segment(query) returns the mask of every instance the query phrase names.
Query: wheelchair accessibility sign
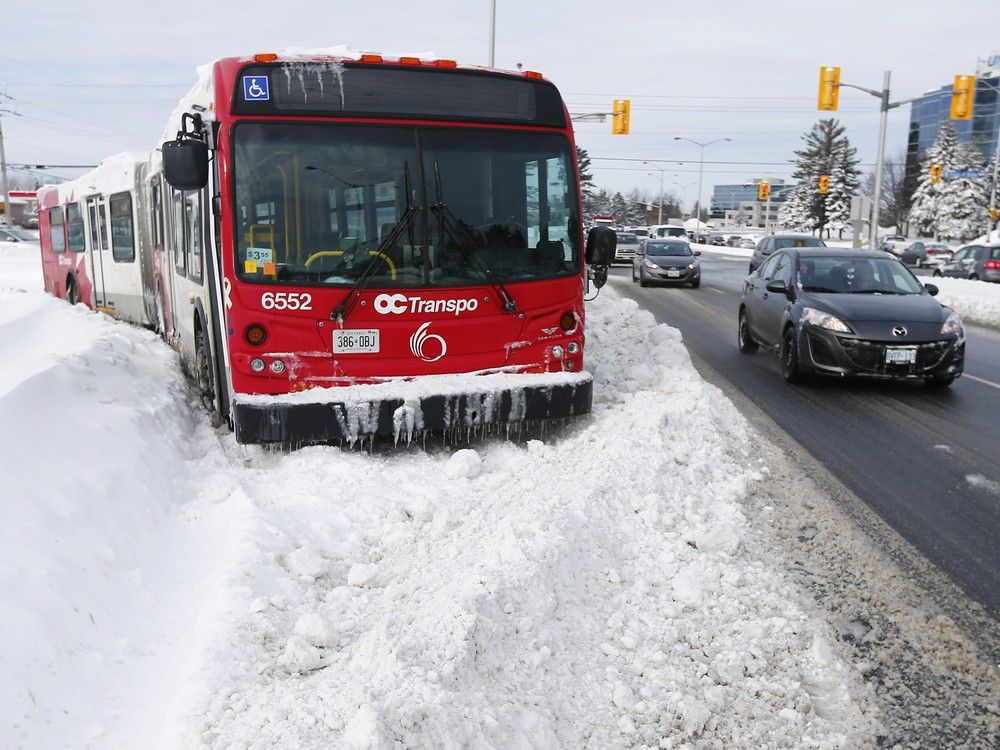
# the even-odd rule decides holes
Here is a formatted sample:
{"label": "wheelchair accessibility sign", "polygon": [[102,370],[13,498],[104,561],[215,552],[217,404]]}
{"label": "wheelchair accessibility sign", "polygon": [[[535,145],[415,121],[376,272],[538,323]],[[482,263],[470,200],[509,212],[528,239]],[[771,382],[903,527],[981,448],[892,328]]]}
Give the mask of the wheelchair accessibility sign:
{"label": "wheelchair accessibility sign", "polygon": [[244,99],[247,101],[265,101],[269,100],[269,81],[267,76],[242,76]]}

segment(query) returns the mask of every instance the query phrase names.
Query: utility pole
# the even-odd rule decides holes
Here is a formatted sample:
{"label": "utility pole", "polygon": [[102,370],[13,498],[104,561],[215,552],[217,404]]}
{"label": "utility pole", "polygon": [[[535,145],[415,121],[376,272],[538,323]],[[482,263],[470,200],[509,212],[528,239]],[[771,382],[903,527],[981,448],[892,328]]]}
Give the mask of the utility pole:
{"label": "utility pole", "polygon": [[489,67],[494,67],[495,59],[495,28],[496,6],[496,0],[491,0],[490,19],[490,35],[489,58]]}
{"label": "utility pole", "polygon": [[5,110],[0,109],[0,178],[2,178],[4,202],[4,221],[7,226],[12,226],[10,215],[11,211],[10,200],[10,188],[7,170],[7,165],[5,157],[2,124],[2,114]]}
{"label": "utility pole", "polygon": [[701,222],[700,215],[702,208],[701,200],[703,167],[704,148],[709,145],[724,141],[731,141],[731,137],[718,138],[711,141],[702,143],[688,138],[675,136],[673,140],[680,140],[689,142],[700,147],[699,167],[699,183],[695,217],[696,223],[696,236],[700,229]]}

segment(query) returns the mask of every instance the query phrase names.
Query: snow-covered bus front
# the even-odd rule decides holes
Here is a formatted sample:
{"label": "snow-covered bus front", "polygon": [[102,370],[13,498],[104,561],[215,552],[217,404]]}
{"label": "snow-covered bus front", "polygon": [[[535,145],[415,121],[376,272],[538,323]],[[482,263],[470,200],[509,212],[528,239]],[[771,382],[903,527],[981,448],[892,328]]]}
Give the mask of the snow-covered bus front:
{"label": "snow-covered bus front", "polygon": [[[214,217],[206,225],[215,251],[206,267],[207,287],[195,366],[206,394],[232,423],[240,442],[302,444],[381,437],[409,439],[423,430],[467,433],[589,413],[592,377],[583,370],[585,265],[575,147],[565,106],[556,88],[537,74],[458,68],[450,61],[372,56],[307,58],[259,55],[254,58],[219,60],[174,115],[178,138],[163,145],[161,169],[168,185],[165,203],[182,211],[188,196],[197,195]],[[592,240],[595,261],[606,261],[613,248]]]}

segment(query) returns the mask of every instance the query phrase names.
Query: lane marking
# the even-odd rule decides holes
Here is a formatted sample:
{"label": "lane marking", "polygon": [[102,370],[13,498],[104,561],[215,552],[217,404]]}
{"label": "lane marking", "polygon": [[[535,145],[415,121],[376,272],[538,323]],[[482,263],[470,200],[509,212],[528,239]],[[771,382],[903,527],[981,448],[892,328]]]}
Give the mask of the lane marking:
{"label": "lane marking", "polygon": [[716,293],[725,295],[727,292],[721,289],[715,288],[711,288],[710,287],[711,291],[716,292]]}
{"label": "lane marking", "polygon": [[971,375],[963,373],[962,377],[967,378],[982,384],[998,389],[1000,389],[1000,384],[984,379]]}

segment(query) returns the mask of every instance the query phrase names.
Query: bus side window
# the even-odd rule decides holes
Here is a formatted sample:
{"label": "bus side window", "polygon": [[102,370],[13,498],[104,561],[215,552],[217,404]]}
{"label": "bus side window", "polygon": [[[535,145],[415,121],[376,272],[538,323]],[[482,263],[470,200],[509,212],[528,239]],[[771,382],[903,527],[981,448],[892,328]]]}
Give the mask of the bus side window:
{"label": "bus side window", "polygon": [[185,193],[185,232],[188,274],[192,280],[201,281],[202,273],[202,245],[203,229],[201,192],[196,192]]}
{"label": "bus side window", "polygon": [[171,246],[177,271],[182,274],[186,271],[186,256],[184,236],[185,232],[185,223],[183,192],[171,190],[170,232]]}
{"label": "bus side window", "polygon": [[108,237],[104,204],[100,196],[90,196],[88,200],[89,217],[90,221],[91,247],[93,252],[101,252],[108,249]]}
{"label": "bus side window", "polygon": [[109,203],[111,218],[111,233],[112,257],[115,262],[135,262],[135,244],[131,194],[126,192],[110,196]]}
{"label": "bus side window", "polygon": [[151,185],[152,220],[151,225],[153,237],[153,244],[154,248],[164,249],[163,228],[163,212],[161,186],[157,178]]}
{"label": "bus side window", "polygon": [[61,206],[49,209],[49,218],[51,233],[51,248],[53,253],[61,253],[65,251],[66,245],[63,210]]}
{"label": "bus side window", "polygon": [[74,252],[83,252],[85,249],[85,228],[82,214],[79,203],[72,203],[67,206],[68,249]]}

